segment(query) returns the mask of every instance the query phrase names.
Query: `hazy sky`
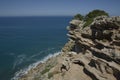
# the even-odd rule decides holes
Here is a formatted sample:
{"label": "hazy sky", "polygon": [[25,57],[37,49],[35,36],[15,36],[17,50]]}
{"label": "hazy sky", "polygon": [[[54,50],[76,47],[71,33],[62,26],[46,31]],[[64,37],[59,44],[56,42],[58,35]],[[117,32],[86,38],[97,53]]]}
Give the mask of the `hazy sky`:
{"label": "hazy sky", "polygon": [[74,15],[78,13],[85,14],[92,10],[97,9],[101,9],[106,11],[112,15],[120,15],[120,0],[0,0],[0,16],[45,16],[66,15]]}

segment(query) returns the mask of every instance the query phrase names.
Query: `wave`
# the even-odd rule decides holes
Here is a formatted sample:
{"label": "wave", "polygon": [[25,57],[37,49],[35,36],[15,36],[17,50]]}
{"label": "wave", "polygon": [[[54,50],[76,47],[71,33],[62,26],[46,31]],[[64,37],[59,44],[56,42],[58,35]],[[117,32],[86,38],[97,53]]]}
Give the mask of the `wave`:
{"label": "wave", "polygon": [[[38,61],[38,59],[34,59],[37,57],[41,55],[41,53],[45,53],[55,50],[55,48],[48,48],[48,49],[41,51],[38,53],[31,55],[30,57],[25,54],[21,54],[16,56],[17,55],[12,55],[16,57],[15,58],[13,65],[13,69],[12,67],[13,70],[18,66],[22,64],[24,61],[24,63],[27,62],[32,61],[36,61],[34,62]],[[26,57],[27,57],[27,58],[26,59]]]}
{"label": "wave", "polygon": [[18,55],[16,58],[15,62],[13,64],[13,69],[15,69],[15,67],[19,65],[25,60],[26,56],[25,54],[20,54],[22,55]]}
{"label": "wave", "polygon": [[28,58],[27,61],[31,60],[31,59],[36,57],[37,56],[41,55],[41,53],[46,53],[46,52],[55,50],[57,48],[48,48],[48,49],[41,51],[40,52],[33,55]]}
{"label": "wave", "polygon": [[14,77],[10,79],[13,80],[19,80],[20,77],[28,73],[28,71],[29,71],[37,66],[38,64],[46,62],[47,60],[53,57],[55,57],[61,53],[60,51],[58,52],[53,53],[55,54],[49,54],[45,57],[39,61],[37,61],[37,62],[30,65],[26,68],[19,70],[21,71],[16,72]]}

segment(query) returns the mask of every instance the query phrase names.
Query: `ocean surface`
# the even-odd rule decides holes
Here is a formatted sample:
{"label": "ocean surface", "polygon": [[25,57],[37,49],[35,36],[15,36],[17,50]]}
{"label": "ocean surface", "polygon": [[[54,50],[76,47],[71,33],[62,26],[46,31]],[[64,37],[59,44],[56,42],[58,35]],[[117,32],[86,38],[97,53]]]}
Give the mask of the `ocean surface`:
{"label": "ocean surface", "polygon": [[54,54],[60,51],[61,49],[67,41],[68,40],[66,35],[67,33],[66,26],[70,25],[69,24],[69,21],[73,18],[71,17],[66,16],[62,17],[63,16],[58,17],[54,17],[50,16],[52,17],[0,17],[0,80],[11,80],[11,78],[15,77],[15,74],[22,70],[23,70],[32,64],[44,59],[47,56],[51,54]]}

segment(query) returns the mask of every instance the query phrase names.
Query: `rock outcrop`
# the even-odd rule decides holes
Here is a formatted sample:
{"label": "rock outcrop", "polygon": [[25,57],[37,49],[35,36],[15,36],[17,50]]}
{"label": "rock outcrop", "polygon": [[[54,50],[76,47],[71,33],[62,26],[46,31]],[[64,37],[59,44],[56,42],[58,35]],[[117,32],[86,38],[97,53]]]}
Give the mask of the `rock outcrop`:
{"label": "rock outcrop", "polygon": [[[77,53],[77,57],[79,54],[79,57],[74,59],[73,58],[73,63],[75,63],[81,65],[84,69],[84,73],[91,77],[92,79],[99,80],[120,80],[120,45],[120,17],[114,17],[98,16],[100,17],[96,17],[90,26],[83,29],[82,29],[84,24],[83,22],[74,20],[70,22],[69,32],[68,36],[70,37],[70,41],[75,41],[73,47],[74,48],[70,50],[73,51]],[[65,51],[66,45],[64,49],[63,47],[63,51]],[[74,29],[73,27],[74,24]]]}
{"label": "rock outcrop", "polygon": [[24,76],[19,80],[120,80],[120,16],[114,17],[113,17],[100,16],[95,18],[91,25],[88,27],[83,28],[85,22],[78,20],[72,20],[69,27],[67,27],[68,31],[69,31],[67,35],[69,36],[69,40],[63,48],[60,55],[57,56],[50,59],[44,63],[41,63],[43,64],[36,66],[39,68],[32,73],[33,72],[28,72],[32,74],[26,74],[26,76]]}

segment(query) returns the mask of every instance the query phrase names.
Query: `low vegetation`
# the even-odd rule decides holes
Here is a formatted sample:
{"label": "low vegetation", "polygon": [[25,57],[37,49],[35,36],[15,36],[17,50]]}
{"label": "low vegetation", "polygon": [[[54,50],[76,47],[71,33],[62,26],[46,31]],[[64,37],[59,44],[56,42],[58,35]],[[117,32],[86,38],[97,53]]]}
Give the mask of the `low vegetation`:
{"label": "low vegetation", "polygon": [[47,71],[48,73],[50,69],[49,68],[45,68],[41,73],[42,75],[46,73]]}
{"label": "low vegetation", "polygon": [[93,21],[95,17],[105,15],[105,16],[109,16],[110,15],[106,12],[102,10],[94,10],[90,12],[86,15],[84,16],[83,16],[80,14],[75,15],[74,18],[74,19],[81,20],[85,21],[84,27],[89,26]]}
{"label": "low vegetation", "polygon": [[53,76],[60,73],[61,72],[56,71],[54,72],[52,72],[48,73],[48,79],[52,78]]}
{"label": "low vegetation", "polygon": [[48,73],[48,78],[49,80],[52,76],[53,77],[54,74],[50,73]]}
{"label": "low vegetation", "polygon": [[74,17],[74,19],[81,20],[85,19],[83,18],[85,17],[80,14],[76,14]]}
{"label": "low vegetation", "polygon": [[48,72],[49,72],[49,70],[53,67],[51,65],[47,65],[43,71],[41,73],[42,75]]}

